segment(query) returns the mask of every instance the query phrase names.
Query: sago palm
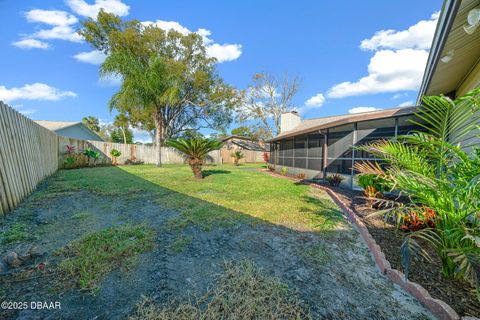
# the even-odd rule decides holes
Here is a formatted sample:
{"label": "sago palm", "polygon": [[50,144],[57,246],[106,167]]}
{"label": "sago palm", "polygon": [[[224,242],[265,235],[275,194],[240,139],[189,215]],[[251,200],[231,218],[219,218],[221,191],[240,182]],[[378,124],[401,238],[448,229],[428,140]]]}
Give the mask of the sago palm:
{"label": "sago palm", "polygon": [[455,100],[442,96],[425,97],[416,114],[417,121],[411,121],[424,129],[409,135],[396,138],[398,139],[376,141],[360,148],[385,161],[387,165],[383,170],[378,164],[366,162],[358,164],[354,167],[362,174],[376,174],[391,182],[392,188],[409,197],[411,202],[406,205],[384,201],[383,204],[393,207],[384,211],[400,219],[405,213],[420,207],[427,207],[436,211],[437,219],[435,227],[408,233],[402,246],[402,255],[405,272],[407,276],[411,253],[420,254],[429,258],[417,240],[422,239],[434,249],[442,263],[442,275],[452,278],[464,278],[478,288],[480,272],[480,150],[475,145],[475,139],[480,139],[478,134],[480,119],[480,89],[476,89],[464,96]]}
{"label": "sago palm", "polygon": [[238,166],[239,165],[239,161],[244,158],[244,154],[241,151],[237,150],[238,151],[234,151],[231,155],[233,157],[235,166]]}
{"label": "sago palm", "polygon": [[209,152],[220,149],[222,145],[221,141],[216,140],[199,138],[185,139],[179,138],[177,139],[170,139],[166,141],[166,145],[176,149],[183,153],[187,156],[187,161],[191,168],[195,178],[199,179],[203,179],[202,166],[205,158]]}

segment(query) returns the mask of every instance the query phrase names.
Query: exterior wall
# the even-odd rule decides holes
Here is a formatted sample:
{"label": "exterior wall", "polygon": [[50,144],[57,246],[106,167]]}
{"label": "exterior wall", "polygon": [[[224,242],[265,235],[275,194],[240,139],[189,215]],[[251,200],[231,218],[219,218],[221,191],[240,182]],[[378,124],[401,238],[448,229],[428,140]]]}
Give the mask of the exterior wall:
{"label": "exterior wall", "polygon": [[[472,71],[462,83],[458,89],[457,92],[457,96],[461,96],[476,88],[480,87],[480,63],[478,63],[473,69]],[[474,134],[472,139],[467,142],[468,144],[472,144],[478,146],[476,147],[480,146],[480,139],[475,135],[480,135],[480,131],[478,129]],[[468,149],[467,152],[471,150],[471,148]]]}
{"label": "exterior wall", "polygon": [[60,129],[55,131],[58,135],[71,138],[77,139],[88,140],[101,141],[98,136],[94,134],[89,130],[84,128],[80,125],[74,125],[76,126],[72,126],[65,128]]}
{"label": "exterior wall", "polygon": [[[323,130],[326,134],[326,142],[325,135],[315,132],[304,134],[271,143],[270,163],[275,165],[275,170],[280,171],[282,167],[286,167],[289,173],[294,174],[304,173],[309,179],[324,179],[324,169],[327,175],[340,174],[345,178],[342,183],[342,187],[357,188],[354,167],[355,162],[370,161],[378,161],[369,154],[355,147],[377,140],[408,134],[411,130],[420,130],[421,128],[413,125],[408,121],[413,116],[401,116],[364,121],[334,127]],[[327,146],[326,151],[326,168],[324,168],[324,149],[325,141]]]}

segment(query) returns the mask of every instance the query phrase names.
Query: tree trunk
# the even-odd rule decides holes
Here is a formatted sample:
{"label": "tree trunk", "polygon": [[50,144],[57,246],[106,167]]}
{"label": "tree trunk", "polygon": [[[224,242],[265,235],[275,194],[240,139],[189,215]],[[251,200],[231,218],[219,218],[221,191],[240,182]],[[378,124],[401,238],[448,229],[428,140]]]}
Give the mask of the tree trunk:
{"label": "tree trunk", "polygon": [[189,162],[189,164],[194,175],[196,179],[203,179],[203,175],[202,168],[203,161],[200,159],[190,159]]}
{"label": "tree trunk", "polygon": [[161,115],[157,114],[154,117],[155,126],[156,130],[155,135],[155,143],[157,150],[157,156],[156,163],[157,167],[162,167],[161,150],[163,143],[162,135],[163,133],[162,126]]}
{"label": "tree trunk", "polygon": [[126,134],[125,133],[125,129],[121,127],[120,129],[121,129],[123,136],[124,144],[127,144]]}

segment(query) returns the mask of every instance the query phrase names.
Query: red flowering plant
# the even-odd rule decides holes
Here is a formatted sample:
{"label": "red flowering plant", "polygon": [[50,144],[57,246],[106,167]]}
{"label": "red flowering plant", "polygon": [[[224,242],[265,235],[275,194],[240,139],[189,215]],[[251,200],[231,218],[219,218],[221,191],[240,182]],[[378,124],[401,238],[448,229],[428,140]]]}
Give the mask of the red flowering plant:
{"label": "red flowering plant", "polygon": [[433,209],[426,207],[418,207],[420,208],[412,209],[408,210],[408,212],[403,214],[400,218],[400,229],[407,232],[412,231],[416,231],[427,228],[435,228],[438,220],[440,218]]}

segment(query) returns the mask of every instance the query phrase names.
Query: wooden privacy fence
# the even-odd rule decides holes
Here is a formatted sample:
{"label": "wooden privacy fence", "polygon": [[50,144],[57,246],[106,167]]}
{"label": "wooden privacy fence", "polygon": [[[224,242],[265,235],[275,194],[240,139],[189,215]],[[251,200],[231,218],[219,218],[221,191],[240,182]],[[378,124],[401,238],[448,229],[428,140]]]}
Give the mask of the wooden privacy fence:
{"label": "wooden privacy fence", "polygon": [[[242,150],[238,149],[244,156],[239,162],[242,163],[251,163],[264,162],[263,157],[264,151]],[[231,155],[233,151],[237,151],[237,149],[234,150],[225,148],[220,149],[222,159],[222,163],[233,163],[234,159]]]}
{"label": "wooden privacy fence", "polygon": [[[109,142],[99,141],[84,140],[58,136],[58,158],[59,168],[64,168],[65,166],[64,160],[67,149],[67,145],[75,148],[77,152],[90,148],[99,152],[100,152],[101,158],[97,161],[97,165],[107,165],[112,164],[112,159],[110,155],[110,150],[115,149],[121,152],[121,156],[116,159],[118,164],[124,164],[127,160],[136,161],[140,161],[146,164],[156,164],[157,154],[157,148],[150,146],[131,144],[125,144]],[[162,164],[180,164],[185,163],[185,155],[172,148],[161,147]],[[206,162],[216,164],[221,162],[220,151],[216,150],[209,153],[206,159]]]}
{"label": "wooden privacy fence", "polygon": [[[150,146],[74,139],[61,136],[37,124],[0,101],[0,216],[16,207],[26,196],[30,194],[43,179],[60,169],[65,167],[65,154],[68,146],[74,146],[77,153],[89,148],[96,150],[101,154],[101,158],[97,161],[97,165],[108,165],[112,163],[110,152],[114,148],[121,152],[121,156],[117,158],[117,163],[122,164],[127,160],[141,161],[146,164],[156,164],[157,148]],[[173,149],[162,147],[162,164],[178,164],[185,163],[185,155]],[[223,149],[210,152],[205,161],[211,164],[232,163],[231,150],[227,150],[228,156]],[[249,151],[244,150],[245,158],[242,162],[263,162],[263,152]],[[86,162],[82,155],[82,161]]]}
{"label": "wooden privacy fence", "polygon": [[58,168],[58,146],[57,135],[53,132],[39,125],[17,112],[0,101],[0,216],[11,210],[22,200],[35,189],[38,183],[48,176],[54,173]]}

